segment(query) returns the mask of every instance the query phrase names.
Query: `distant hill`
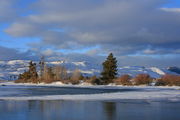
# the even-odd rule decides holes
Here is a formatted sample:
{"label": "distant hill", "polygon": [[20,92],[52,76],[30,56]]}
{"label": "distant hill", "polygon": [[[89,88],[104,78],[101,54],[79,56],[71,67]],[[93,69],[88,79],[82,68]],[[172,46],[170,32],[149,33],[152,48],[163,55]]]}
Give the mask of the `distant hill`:
{"label": "distant hill", "polygon": [[[163,75],[168,74],[180,74],[180,72],[178,68],[176,67],[163,68],[151,67],[147,68],[142,66],[125,66],[123,67],[119,67],[118,70],[119,75],[128,74],[132,76],[134,76],[141,73],[145,73],[155,78],[157,78]],[[27,60],[12,60],[10,61],[0,61],[0,80],[15,80],[17,79],[19,74],[22,73],[28,69],[28,63],[31,61]],[[80,69],[80,70],[83,74],[87,76],[98,75],[101,71],[101,64],[96,64],[84,61],[77,62],[59,61],[53,61],[51,62],[50,62],[45,63],[49,66],[59,65],[63,66],[67,68],[69,73],[73,71],[75,69]],[[38,62],[37,63],[38,65]]]}
{"label": "distant hill", "polygon": [[169,67],[168,70],[174,72],[178,74],[180,74],[180,68],[176,67]]}
{"label": "distant hill", "polygon": [[[28,60],[13,60],[9,61],[0,61],[0,80],[15,80],[17,79],[19,74],[24,73],[22,72],[27,71],[28,67],[30,61]],[[80,69],[81,72],[85,75],[89,76],[90,75],[94,75],[92,74],[98,75],[100,72],[100,65],[88,63],[88,62],[81,61],[83,62],[76,62],[60,61],[53,61],[51,62],[46,62],[47,65],[50,66],[60,65],[66,67],[69,73],[73,71],[75,69]],[[37,64],[38,66],[38,62],[36,62]],[[37,69],[39,69],[38,67]]]}

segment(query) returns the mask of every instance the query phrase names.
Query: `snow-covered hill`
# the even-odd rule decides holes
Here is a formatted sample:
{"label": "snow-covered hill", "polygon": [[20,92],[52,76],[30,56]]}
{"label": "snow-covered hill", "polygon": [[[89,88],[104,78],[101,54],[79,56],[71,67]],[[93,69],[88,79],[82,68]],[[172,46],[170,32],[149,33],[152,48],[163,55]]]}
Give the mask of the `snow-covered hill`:
{"label": "snow-covered hill", "polygon": [[148,67],[138,66],[127,66],[119,68],[118,73],[119,71],[119,75],[128,74],[134,77],[135,76],[138,74],[148,74],[152,77],[154,78],[158,78],[162,76],[162,75],[169,74],[173,74],[177,75],[177,73],[171,71],[167,68],[162,68],[152,67],[146,68]]}
{"label": "snow-covered hill", "polygon": [[[0,61],[0,80],[15,80],[19,77],[17,76],[22,73],[28,69],[28,65],[30,61],[28,60],[12,60],[10,61]],[[76,62],[60,61],[54,61],[52,62],[46,62],[47,65],[50,66],[60,65],[66,67],[68,70],[68,72],[72,72],[73,70],[78,69],[85,75],[91,75],[96,74],[96,75],[100,73],[100,65],[90,63],[86,62],[82,61],[84,62]],[[36,62],[37,64],[38,66],[38,62]]]}
{"label": "snow-covered hill", "polygon": [[[0,80],[13,80],[17,79],[19,74],[22,73],[28,69],[28,63],[31,61],[27,60],[12,60],[10,61],[0,61]],[[84,75],[88,75],[90,76],[95,75],[99,75],[99,74],[101,70],[101,66],[100,64],[96,64],[83,61],[81,62],[77,62],[59,61],[55,61],[51,62],[47,62],[46,64],[50,66],[59,65],[63,66],[67,68],[69,72],[73,71],[75,69],[80,69],[80,70]],[[157,78],[163,75],[168,74],[178,74],[176,73],[171,71],[171,69],[167,68],[167,69],[165,68],[161,69],[156,67],[152,67],[148,68],[140,66],[124,66],[126,67],[122,67],[118,68],[118,71],[119,75],[128,74],[132,76],[134,76],[141,73],[146,73],[155,78]]]}

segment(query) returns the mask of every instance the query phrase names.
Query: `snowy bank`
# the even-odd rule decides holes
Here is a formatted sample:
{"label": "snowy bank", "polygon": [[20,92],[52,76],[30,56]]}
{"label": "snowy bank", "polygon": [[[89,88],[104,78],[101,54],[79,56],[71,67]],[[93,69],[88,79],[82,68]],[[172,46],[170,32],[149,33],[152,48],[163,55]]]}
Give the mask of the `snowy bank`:
{"label": "snowy bank", "polygon": [[158,91],[140,92],[125,92],[111,93],[97,94],[79,95],[57,95],[43,96],[39,96],[21,97],[0,97],[0,100],[89,100],[87,101],[96,100],[103,100],[101,101],[108,100],[114,100],[137,99],[157,100],[164,100],[180,102],[180,92],[178,91],[170,91],[166,90],[168,91]]}
{"label": "snowy bank", "polygon": [[69,95],[55,95],[37,96],[18,97],[15,96],[11,97],[0,97],[0,100],[86,100],[90,101],[99,100],[103,101],[106,100],[124,100],[131,99],[129,100],[138,99],[155,100],[166,100],[171,101],[180,102],[180,87],[171,87],[167,86],[163,87],[149,86],[104,86],[76,85],[77,86],[71,85],[65,85],[59,82],[58,83],[48,84],[18,84],[10,82],[6,83],[0,83],[0,85],[20,85],[27,86],[25,85],[32,86],[41,86],[48,87],[46,86],[63,87],[74,87],[81,88],[100,89],[138,89],[138,91],[130,91],[122,92],[110,93],[92,94],[87,94]]}
{"label": "snowy bank", "polygon": [[36,84],[32,83],[22,83],[6,82],[2,82],[1,84],[0,82],[0,86],[3,85],[16,85],[31,86],[43,86],[41,87],[45,86],[58,87],[74,87],[89,88],[96,88],[111,89],[122,89],[126,88],[131,89],[131,88],[133,89],[137,88],[137,89],[139,88],[146,89],[150,88],[151,89],[155,88],[154,89],[158,88],[165,89],[169,88],[167,89],[173,89],[180,90],[180,86],[148,86],[144,85],[134,86],[130,86],[116,85],[112,84],[106,85],[93,85],[89,83],[83,83],[76,85],[69,84],[65,84],[61,82],[47,83],[49,84],[43,83]]}

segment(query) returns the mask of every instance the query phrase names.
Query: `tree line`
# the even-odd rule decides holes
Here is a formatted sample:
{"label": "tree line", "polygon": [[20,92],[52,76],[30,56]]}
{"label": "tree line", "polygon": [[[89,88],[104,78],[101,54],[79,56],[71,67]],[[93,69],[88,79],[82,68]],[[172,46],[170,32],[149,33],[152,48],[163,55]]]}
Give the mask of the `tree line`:
{"label": "tree line", "polygon": [[[59,81],[65,83],[69,83],[78,84],[81,79],[83,79],[80,70],[76,69],[70,74],[68,73],[67,69],[63,66],[60,65],[50,66],[47,65],[44,59],[44,57],[43,56],[38,64],[31,61],[29,63],[28,70],[23,73],[19,75],[18,80],[14,81],[17,83],[48,83],[57,82]],[[37,69],[37,68],[39,67],[39,73]]]}
{"label": "tree line", "polygon": [[169,85],[176,85],[180,86],[180,76],[176,75],[165,75],[161,77],[156,79],[147,74],[138,74],[137,76],[133,77],[127,74],[118,77],[118,69],[116,57],[114,57],[113,53],[110,53],[106,59],[102,64],[103,69],[100,75],[101,76],[90,76],[92,77],[85,76],[79,71],[81,70],[75,69],[72,73],[68,73],[68,70],[63,66],[58,65],[54,66],[47,66],[45,62],[44,57],[43,56],[38,64],[39,68],[40,69],[38,74],[37,70],[37,64],[30,61],[28,71],[26,71],[22,74],[19,75],[19,79],[14,82],[19,83],[30,83],[28,82],[35,83],[48,83],[57,82],[59,81],[66,84],[70,83],[73,84],[78,84],[82,82],[84,82],[96,85],[106,85],[112,83],[112,84],[121,85],[149,85],[153,83],[158,86]]}

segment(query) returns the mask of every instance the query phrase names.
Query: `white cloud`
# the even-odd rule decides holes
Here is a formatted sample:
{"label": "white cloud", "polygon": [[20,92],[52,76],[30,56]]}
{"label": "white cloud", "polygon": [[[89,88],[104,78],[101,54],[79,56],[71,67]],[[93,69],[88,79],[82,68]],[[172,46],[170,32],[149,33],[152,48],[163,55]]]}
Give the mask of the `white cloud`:
{"label": "white cloud", "polygon": [[180,8],[161,8],[161,10],[169,12],[180,12]]}

